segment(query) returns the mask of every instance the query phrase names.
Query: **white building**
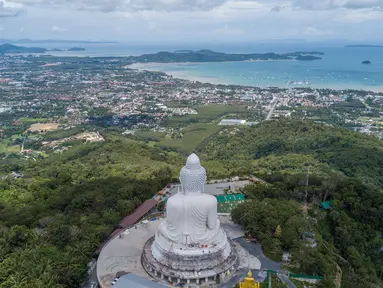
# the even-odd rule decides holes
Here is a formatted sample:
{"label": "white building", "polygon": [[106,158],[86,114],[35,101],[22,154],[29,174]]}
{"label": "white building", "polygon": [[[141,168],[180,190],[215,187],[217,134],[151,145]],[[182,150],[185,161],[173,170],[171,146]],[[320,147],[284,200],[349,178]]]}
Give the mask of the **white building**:
{"label": "white building", "polygon": [[224,119],[217,125],[223,126],[227,126],[240,125],[244,125],[246,124],[246,120],[234,119]]}

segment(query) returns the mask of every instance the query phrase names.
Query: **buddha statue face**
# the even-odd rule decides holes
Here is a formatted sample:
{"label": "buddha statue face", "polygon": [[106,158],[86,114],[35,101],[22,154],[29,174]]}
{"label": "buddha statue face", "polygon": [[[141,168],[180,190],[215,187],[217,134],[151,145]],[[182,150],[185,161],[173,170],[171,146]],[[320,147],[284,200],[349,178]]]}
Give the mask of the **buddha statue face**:
{"label": "buddha statue face", "polygon": [[184,193],[203,193],[204,186],[206,179],[206,172],[205,168],[201,166],[199,157],[193,153],[188,158],[185,166],[181,170],[179,180],[180,178],[181,185]]}

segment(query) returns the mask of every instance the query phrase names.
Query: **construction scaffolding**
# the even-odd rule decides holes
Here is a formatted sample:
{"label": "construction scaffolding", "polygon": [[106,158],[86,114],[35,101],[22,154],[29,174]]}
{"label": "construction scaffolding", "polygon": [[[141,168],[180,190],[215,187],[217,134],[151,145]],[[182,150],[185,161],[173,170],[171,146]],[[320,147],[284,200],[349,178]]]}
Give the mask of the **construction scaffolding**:
{"label": "construction scaffolding", "polygon": [[222,254],[222,251],[215,251],[215,253],[211,253],[195,257],[185,257],[172,252],[172,249],[160,259],[155,259],[152,254],[151,247],[154,241],[154,236],[145,243],[145,244],[142,256],[142,265],[149,275],[155,278],[162,279],[161,277],[173,278],[180,279],[184,281],[191,280],[212,278],[224,274],[228,271],[234,271],[238,266],[238,257],[233,243],[229,241],[231,248],[231,252],[229,256],[225,258]]}

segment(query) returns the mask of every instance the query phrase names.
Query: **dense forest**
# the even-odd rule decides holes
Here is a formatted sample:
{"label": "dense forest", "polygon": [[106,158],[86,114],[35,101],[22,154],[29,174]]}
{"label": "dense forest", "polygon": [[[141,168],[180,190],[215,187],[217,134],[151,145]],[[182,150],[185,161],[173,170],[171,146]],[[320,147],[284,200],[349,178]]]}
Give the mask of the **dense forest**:
{"label": "dense forest", "polygon": [[31,163],[20,169],[25,177],[18,179],[8,178],[0,181],[0,287],[79,287],[85,278],[88,263],[99,246],[111,233],[123,217],[129,214],[141,203],[155,194],[158,190],[171,181],[178,165],[178,156],[173,156],[140,143],[116,140],[103,144],[87,144],[81,145],[61,155],[53,155],[43,160]]}
{"label": "dense forest", "polygon": [[[341,269],[342,287],[383,287],[383,192],[383,146],[381,141],[368,136],[341,129],[305,121],[278,120],[263,123],[258,126],[246,128],[226,128],[205,141],[197,150],[208,173],[208,179],[218,179],[231,176],[252,175],[262,178],[266,182],[247,186],[244,191],[248,200],[233,211],[233,219],[254,236],[261,245],[266,255],[275,260],[281,260],[283,251],[291,251],[292,263],[286,268],[293,272],[326,276],[320,287],[332,287]],[[121,136],[117,133],[104,131],[105,142],[77,144],[67,151],[34,161],[3,159],[0,163],[1,175],[10,175],[11,170],[22,174],[22,178],[3,177],[0,182],[0,288],[15,287],[79,287],[86,278],[87,265],[101,243],[105,241],[123,217],[131,213],[141,203],[152,196],[166,184],[177,179],[180,167],[184,164],[186,155],[153,147],[144,142]],[[321,201],[331,201],[333,208],[326,210],[318,208]],[[316,243],[314,248],[306,244],[310,241]],[[55,139],[61,135],[49,135]],[[303,204],[307,199],[307,207]]]}
{"label": "dense forest", "polygon": [[[315,275],[325,275],[320,287],[335,287],[335,279],[342,276],[342,287],[383,287],[383,194],[382,190],[383,178],[383,143],[372,137],[342,129],[309,122],[282,120],[263,123],[257,127],[235,131],[234,137],[232,129],[225,131],[206,142],[203,152],[210,159],[220,159],[224,161],[242,161],[247,158],[252,164],[251,173],[267,182],[247,186],[244,192],[250,200],[238,206],[233,212],[233,219],[240,224],[259,241],[266,255],[276,260],[282,260],[282,251],[289,251],[293,258],[288,270]],[[320,209],[319,204],[323,201],[331,201],[333,208],[326,210]],[[308,243],[315,243],[315,247],[311,247]],[[303,205],[307,199],[307,206]]]}
{"label": "dense forest", "polygon": [[239,160],[259,159],[263,157],[284,155],[288,154],[311,155],[316,159],[322,163],[326,163],[331,167],[342,172],[348,176],[357,178],[366,184],[377,187],[383,187],[383,142],[376,138],[367,135],[336,127],[332,127],[307,121],[281,119],[283,120],[266,122],[258,126],[237,131],[235,136],[231,133],[221,133],[216,137],[209,139],[203,149],[204,153],[209,156],[209,159],[230,160],[232,161]]}

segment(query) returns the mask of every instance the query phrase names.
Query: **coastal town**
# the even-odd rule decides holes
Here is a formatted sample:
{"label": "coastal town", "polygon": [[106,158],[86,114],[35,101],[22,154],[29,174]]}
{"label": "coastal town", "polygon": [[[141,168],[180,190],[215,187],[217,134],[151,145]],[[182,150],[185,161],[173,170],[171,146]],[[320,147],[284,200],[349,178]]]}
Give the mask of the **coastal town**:
{"label": "coastal town", "polygon": [[[149,142],[158,136],[166,147],[168,140],[181,140],[187,136],[188,128],[199,129],[196,125],[206,125],[208,131],[204,137],[217,132],[225,126],[246,126],[255,125],[261,121],[283,117],[306,119],[331,125],[338,125],[383,139],[383,93],[358,90],[337,90],[297,87],[284,89],[275,87],[265,88],[228,85],[216,85],[179,79],[165,73],[131,69],[127,58],[121,57],[94,58],[13,55],[0,57],[0,135],[1,139],[0,152],[5,158],[8,154],[33,150],[38,147],[33,143],[40,140],[38,149],[62,149],[62,145],[76,141],[104,141],[98,131],[105,129],[113,129],[122,135],[144,138]],[[46,139],[41,135],[58,130],[62,131],[64,136],[53,139]],[[24,135],[28,135],[27,142]]]}

